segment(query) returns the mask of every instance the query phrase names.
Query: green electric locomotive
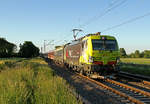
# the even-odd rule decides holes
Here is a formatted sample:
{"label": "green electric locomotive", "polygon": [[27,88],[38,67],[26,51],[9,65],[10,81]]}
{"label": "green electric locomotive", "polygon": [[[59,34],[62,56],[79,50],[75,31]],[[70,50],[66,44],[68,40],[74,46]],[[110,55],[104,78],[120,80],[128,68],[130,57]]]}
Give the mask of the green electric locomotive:
{"label": "green electric locomotive", "polygon": [[[106,35],[100,35],[100,33],[95,33],[97,34],[89,34],[85,36],[70,43],[66,44],[58,49],[56,49],[54,55],[55,55],[54,60],[58,61],[69,68],[81,72],[79,73],[85,74],[89,76],[94,75],[98,75],[103,76],[112,75],[113,73],[117,73],[119,70],[118,62],[119,60],[119,50],[117,40],[116,41],[115,37]],[[58,57],[62,57],[60,58],[58,60]]]}

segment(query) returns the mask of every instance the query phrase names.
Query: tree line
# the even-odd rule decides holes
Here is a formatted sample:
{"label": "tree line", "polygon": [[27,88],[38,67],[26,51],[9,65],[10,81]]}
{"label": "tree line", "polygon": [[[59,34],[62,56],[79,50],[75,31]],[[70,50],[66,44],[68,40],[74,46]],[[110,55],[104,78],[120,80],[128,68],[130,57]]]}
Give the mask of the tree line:
{"label": "tree line", "polygon": [[26,41],[22,44],[20,44],[19,48],[20,46],[20,49],[18,53],[17,50],[17,46],[13,43],[9,42],[4,38],[0,38],[0,58],[16,57],[21,57],[28,58],[35,57],[39,55],[39,50],[40,52],[39,48],[34,45],[31,41]]}
{"label": "tree line", "polygon": [[[17,53],[17,46],[13,43],[9,42],[4,38],[0,38],[0,58],[15,57],[22,57],[26,58],[35,57],[39,55],[39,51],[40,51],[38,47],[37,47],[30,41],[26,41],[22,44],[19,45],[20,49]],[[145,50],[142,52],[141,52],[138,50],[137,50],[134,52],[130,54],[127,54],[124,48],[120,48],[120,57],[123,58],[150,58],[150,50]]]}
{"label": "tree line", "polygon": [[150,58],[150,50],[145,50],[141,52],[138,50],[137,50],[134,52],[130,54],[127,54],[124,48],[120,48],[120,57],[123,58]]}

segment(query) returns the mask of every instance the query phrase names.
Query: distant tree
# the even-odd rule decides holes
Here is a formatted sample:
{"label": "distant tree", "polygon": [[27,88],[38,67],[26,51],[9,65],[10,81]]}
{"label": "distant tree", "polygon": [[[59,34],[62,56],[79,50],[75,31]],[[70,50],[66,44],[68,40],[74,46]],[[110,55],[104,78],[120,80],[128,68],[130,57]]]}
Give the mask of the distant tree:
{"label": "distant tree", "polygon": [[18,55],[19,53],[19,56],[27,58],[34,57],[38,56],[39,54],[39,48],[38,48],[30,41],[25,41],[22,46],[20,43],[20,49]]}
{"label": "distant tree", "polygon": [[0,57],[2,58],[7,57],[11,57],[15,54],[16,48],[17,48],[15,44],[9,42],[5,39],[4,38],[0,38]]}
{"label": "distant tree", "polygon": [[140,57],[143,58],[144,58],[144,51],[140,53]]}
{"label": "distant tree", "polygon": [[134,55],[136,59],[137,58],[140,58],[140,51],[138,50],[136,50],[134,54],[136,55]]}
{"label": "distant tree", "polygon": [[120,57],[124,58],[128,56],[127,55],[126,52],[124,48],[120,48]]}
{"label": "distant tree", "polygon": [[144,58],[150,58],[150,50],[145,50],[144,53]]}
{"label": "distant tree", "polygon": [[133,53],[132,53],[128,55],[130,59],[131,58],[135,58],[135,54]]}

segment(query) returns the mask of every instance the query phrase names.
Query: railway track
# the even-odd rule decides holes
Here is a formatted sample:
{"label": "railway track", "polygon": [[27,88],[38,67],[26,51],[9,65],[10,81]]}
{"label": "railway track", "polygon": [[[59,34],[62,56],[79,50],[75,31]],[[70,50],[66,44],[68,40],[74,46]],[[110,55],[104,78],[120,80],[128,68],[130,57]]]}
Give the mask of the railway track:
{"label": "railway track", "polygon": [[[133,86],[131,86],[127,84],[122,83],[118,81],[110,79],[96,80],[94,80],[86,76],[82,75],[78,73],[75,73],[79,76],[93,83],[94,83],[99,86],[105,89],[103,90],[106,91],[110,93],[113,93],[111,94],[115,97],[117,96],[118,99],[125,104],[150,104],[150,92],[146,91],[145,91],[142,89],[137,88]],[[142,83],[149,86],[150,83],[147,81],[143,81]]]}
{"label": "railway track", "polygon": [[99,81],[91,79],[88,77],[81,75],[77,73],[77,74],[83,78],[84,78],[104,88],[108,90],[113,93],[114,93],[120,97],[120,98],[124,98],[123,101],[125,103],[132,104],[130,103],[141,104],[150,104],[150,92],[147,92],[137,88],[124,84],[114,80],[109,79],[103,80],[97,80]]}
{"label": "railway track", "polygon": [[126,73],[121,73],[120,75],[119,73],[120,82],[123,83],[127,84],[134,87],[141,89],[145,91],[150,92],[150,81],[148,81],[144,80],[147,78],[147,80],[148,80],[147,76],[145,79],[143,76],[141,77],[139,76],[135,77],[137,76],[132,74]]}
{"label": "railway track", "polygon": [[150,92],[150,85],[148,81],[132,81],[126,80],[123,80],[119,81],[119,82],[130,85],[131,86],[132,86],[145,91],[148,92]]}
{"label": "railway track", "polygon": [[[135,79],[140,80],[147,81],[148,82],[149,80],[150,81],[150,78],[150,77],[140,75],[136,74],[127,73],[127,72],[120,71],[118,75],[119,76],[127,78]],[[150,82],[149,82],[149,86],[150,84]],[[146,83],[146,82],[145,82],[145,83]],[[148,83],[147,83],[147,84],[148,84]]]}

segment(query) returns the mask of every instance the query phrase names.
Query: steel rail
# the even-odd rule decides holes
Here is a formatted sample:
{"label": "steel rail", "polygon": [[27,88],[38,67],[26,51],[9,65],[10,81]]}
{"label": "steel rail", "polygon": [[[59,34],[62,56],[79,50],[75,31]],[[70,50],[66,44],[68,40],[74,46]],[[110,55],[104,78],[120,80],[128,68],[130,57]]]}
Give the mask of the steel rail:
{"label": "steel rail", "polygon": [[128,85],[115,81],[110,79],[106,79],[106,81],[112,83],[123,87],[127,89],[129,89],[136,92],[140,93],[146,96],[150,97],[150,93],[148,92],[146,92],[137,88],[132,87]]}
{"label": "steel rail", "polygon": [[[127,99],[131,102],[138,104],[146,104],[140,100],[129,95],[121,91],[121,92],[118,90],[114,88],[111,87],[113,86],[109,86],[97,81],[90,78],[86,76],[82,75],[78,73],[76,73],[77,75],[94,83],[97,84],[97,85],[102,87],[108,90],[109,91],[110,91],[118,95]],[[126,89],[130,89],[131,91],[132,93],[132,91],[137,92],[144,95],[145,96],[146,96],[150,97],[150,93],[148,92],[143,91],[136,88],[132,87],[128,85],[126,85],[122,83],[109,79],[106,79],[105,81],[112,84],[119,85],[121,87],[125,88]]]}
{"label": "steel rail", "polygon": [[143,83],[149,85],[150,85],[150,82],[148,81],[144,81],[143,79]]}
{"label": "steel rail", "polygon": [[[135,85],[138,86],[145,88],[150,89],[150,81],[145,80],[143,80],[147,78],[143,78],[145,77],[139,75],[135,75],[125,72],[120,72],[122,73],[118,76],[122,77],[120,76],[127,78],[135,79],[136,80],[140,80],[141,82],[144,86],[141,86],[137,84]],[[148,86],[145,86],[146,85]]]}
{"label": "steel rail", "polygon": [[126,94],[116,90],[116,89],[110,87],[104,84],[94,80],[86,76],[76,73],[78,75],[81,77],[86,79],[104,88],[120,96],[125,98],[134,103],[139,104],[145,104],[139,100],[132,97],[128,95],[126,95]]}
{"label": "steel rail", "polygon": [[139,87],[150,90],[150,86],[148,84],[141,82],[129,82],[127,83],[138,87]]}
{"label": "steel rail", "polygon": [[120,71],[119,73],[119,77],[120,76],[132,77],[130,78],[141,80],[150,81],[150,77],[137,74],[133,74],[126,72]]}

